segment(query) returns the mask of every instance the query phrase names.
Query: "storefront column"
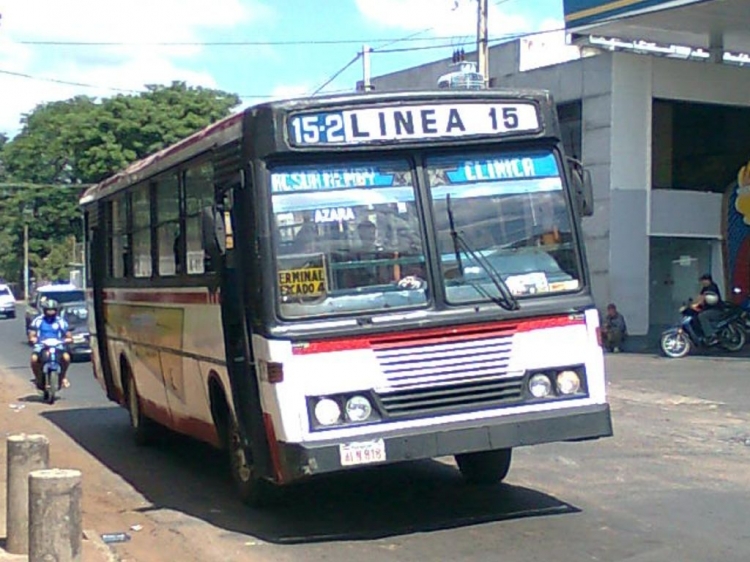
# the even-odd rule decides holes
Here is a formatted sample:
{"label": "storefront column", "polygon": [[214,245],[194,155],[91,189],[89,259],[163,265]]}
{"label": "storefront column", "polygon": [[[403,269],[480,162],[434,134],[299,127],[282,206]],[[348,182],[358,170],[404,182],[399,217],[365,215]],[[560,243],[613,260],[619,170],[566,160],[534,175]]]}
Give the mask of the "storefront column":
{"label": "storefront column", "polygon": [[651,177],[652,81],[651,57],[615,53],[613,57],[612,84],[610,244],[610,296],[626,318],[631,335],[642,336],[647,334],[649,325],[649,241],[648,237],[649,211],[649,200]]}

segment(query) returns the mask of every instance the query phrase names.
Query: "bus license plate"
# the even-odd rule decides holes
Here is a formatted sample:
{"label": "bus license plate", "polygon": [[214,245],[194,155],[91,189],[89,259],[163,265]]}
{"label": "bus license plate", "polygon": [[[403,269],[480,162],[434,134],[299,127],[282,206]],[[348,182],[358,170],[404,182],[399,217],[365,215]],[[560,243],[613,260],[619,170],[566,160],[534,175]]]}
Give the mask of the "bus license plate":
{"label": "bus license plate", "polygon": [[373,441],[342,444],[339,446],[340,454],[341,466],[350,466],[381,462],[386,461],[386,453],[384,439],[379,439]]}

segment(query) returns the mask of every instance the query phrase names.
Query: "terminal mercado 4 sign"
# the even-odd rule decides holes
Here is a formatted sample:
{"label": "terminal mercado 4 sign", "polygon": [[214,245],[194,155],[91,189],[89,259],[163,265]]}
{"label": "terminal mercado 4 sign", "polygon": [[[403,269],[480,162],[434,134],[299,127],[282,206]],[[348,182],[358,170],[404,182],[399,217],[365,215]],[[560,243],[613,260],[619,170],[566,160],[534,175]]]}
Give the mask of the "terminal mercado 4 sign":
{"label": "terminal mercado 4 sign", "polygon": [[414,141],[538,131],[541,126],[536,104],[524,102],[504,103],[457,103],[383,106],[299,114],[292,115],[289,120],[289,132],[290,144],[298,146],[351,145],[400,141]]}

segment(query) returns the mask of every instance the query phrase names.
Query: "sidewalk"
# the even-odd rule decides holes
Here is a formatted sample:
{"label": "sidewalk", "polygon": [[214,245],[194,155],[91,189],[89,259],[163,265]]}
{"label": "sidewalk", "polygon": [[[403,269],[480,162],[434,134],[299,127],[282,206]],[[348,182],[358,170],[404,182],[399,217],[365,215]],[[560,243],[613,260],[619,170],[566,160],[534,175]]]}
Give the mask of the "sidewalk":
{"label": "sidewalk", "polygon": [[[2,442],[0,446],[0,562],[19,562],[28,560],[28,556],[10,554],[4,548],[6,536],[7,448],[6,439],[8,435],[20,433],[41,433],[50,437],[50,447],[51,467],[78,468],[83,471],[84,500],[83,517],[84,536],[82,542],[81,559],[86,562],[114,562],[119,559],[103,541],[95,528],[99,519],[85,508],[87,494],[90,488],[87,484],[87,473],[79,463],[71,462],[70,455],[60,455],[60,450],[75,447],[71,440],[53,428],[49,422],[40,417],[36,411],[44,405],[31,401],[24,401],[24,397],[33,396],[31,386],[25,385],[15,377],[0,371],[0,435]],[[59,466],[58,462],[65,464]]]}

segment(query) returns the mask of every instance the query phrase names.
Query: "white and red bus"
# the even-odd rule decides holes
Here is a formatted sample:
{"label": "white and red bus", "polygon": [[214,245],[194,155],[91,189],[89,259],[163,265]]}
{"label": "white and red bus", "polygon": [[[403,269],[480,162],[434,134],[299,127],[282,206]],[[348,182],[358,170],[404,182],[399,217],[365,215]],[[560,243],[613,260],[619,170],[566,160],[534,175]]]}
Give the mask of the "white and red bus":
{"label": "white and red bus", "polygon": [[550,442],[594,439],[612,435],[598,325],[580,231],[581,218],[591,207],[590,181],[564,154],[554,103],[547,92],[489,90],[361,94],[267,103],[222,120],[87,190],[82,199],[89,237],[93,370],[111,399],[128,408],[137,441],[146,442],[158,424],[228,450],[232,475],[244,500],[257,504],[279,486],[308,476],[366,465],[454,455],[461,473],[471,482],[498,482],[507,475],[514,447]]}

